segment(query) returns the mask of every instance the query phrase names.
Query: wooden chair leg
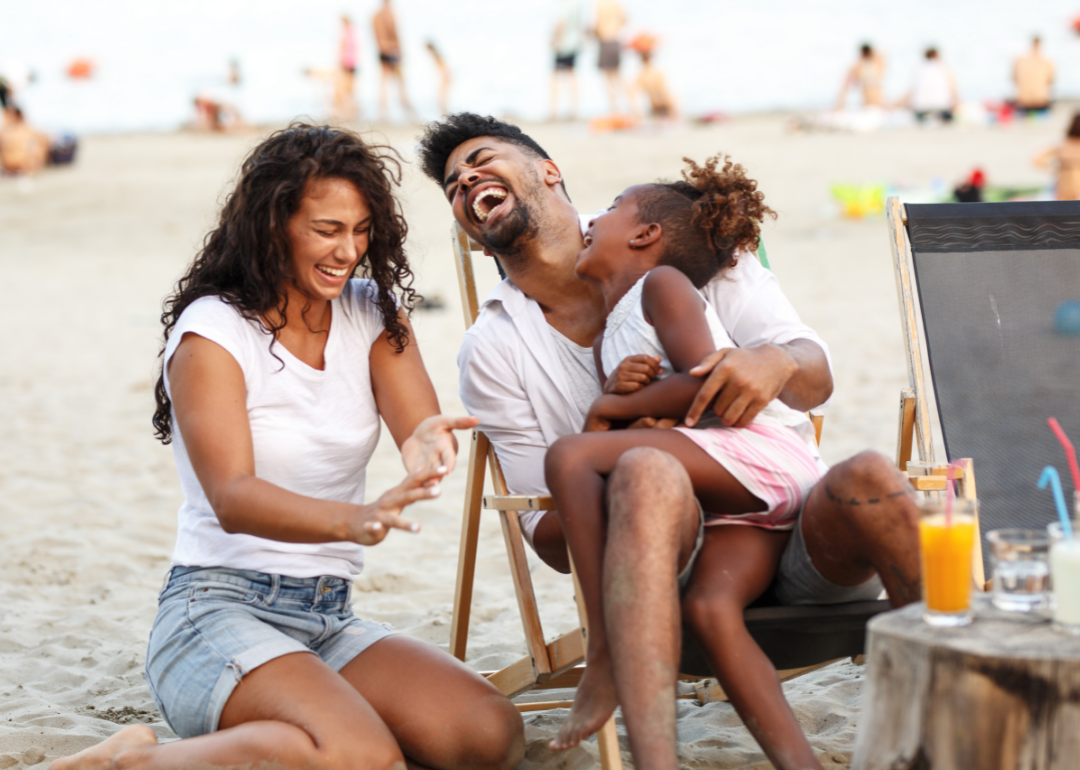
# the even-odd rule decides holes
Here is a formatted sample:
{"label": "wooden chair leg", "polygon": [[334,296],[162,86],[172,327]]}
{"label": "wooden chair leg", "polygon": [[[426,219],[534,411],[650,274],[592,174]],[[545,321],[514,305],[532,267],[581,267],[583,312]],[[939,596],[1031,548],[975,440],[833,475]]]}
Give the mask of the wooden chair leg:
{"label": "wooden chair leg", "polygon": [[898,424],[897,453],[897,465],[902,472],[906,472],[908,463],[911,459],[913,446],[916,414],[916,399],[914,389],[904,389],[901,393]]}
{"label": "wooden chair leg", "polygon": [[513,511],[500,511],[499,513],[521,618],[529,654],[531,658],[536,683],[543,683],[551,676],[552,670],[539,614],[538,606],[529,570],[526,551],[517,512]]}
{"label": "wooden chair leg", "polygon": [[[973,577],[975,584],[983,590],[988,590],[981,544],[981,527],[977,514],[975,520],[975,539],[976,545],[973,557]],[[963,465],[963,475],[957,483],[957,494],[966,500],[977,500],[977,493],[973,468],[973,459],[965,458],[960,461]]]}
{"label": "wooden chair leg", "polygon": [[489,440],[481,433],[473,431],[471,444],[465,502],[459,551],[459,556],[450,639],[450,653],[464,662],[466,656],[469,624],[476,562],[486,460],[488,452]]}

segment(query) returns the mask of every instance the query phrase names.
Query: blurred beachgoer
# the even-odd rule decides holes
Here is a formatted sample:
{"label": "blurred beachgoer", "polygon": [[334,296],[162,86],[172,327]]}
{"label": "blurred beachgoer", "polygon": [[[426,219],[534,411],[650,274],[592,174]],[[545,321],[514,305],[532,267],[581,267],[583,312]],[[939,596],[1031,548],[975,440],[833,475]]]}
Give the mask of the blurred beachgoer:
{"label": "blurred beachgoer", "polygon": [[380,118],[384,120],[388,119],[388,91],[391,80],[396,83],[401,104],[410,119],[415,119],[416,115],[408,99],[401,69],[402,52],[398,36],[395,16],[391,4],[391,0],[383,0],[382,8],[374,15],[372,22],[374,34],[379,53],[381,69],[381,77],[379,97],[379,106]]}
{"label": "blurred beachgoer", "polygon": [[449,68],[433,41],[428,41],[425,46],[433,58],[439,77],[439,83],[437,89],[437,101],[441,116],[449,114],[448,100],[452,80],[452,76]]}
{"label": "blurred beachgoer", "polygon": [[3,83],[4,98],[5,106],[20,105],[19,93],[35,80],[35,75],[25,63],[17,60],[6,60],[0,68],[0,79]]}
{"label": "blurred beachgoer", "polygon": [[341,20],[341,32],[338,57],[339,71],[334,84],[333,111],[335,119],[345,122],[352,122],[358,117],[358,107],[354,95],[358,53],[355,31],[348,16],[342,15]]}
{"label": "blurred beachgoer", "polygon": [[210,93],[203,93],[196,96],[193,101],[196,114],[193,128],[200,131],[225,132],[230,130],[244,128],[245,124],[236,106],[219,98]]}
{"label": "blurred beachgoer", "polygon": [[947,123],[952,121],[959,100],[954,76],[951,71],[941,60],[937,48],[931,47],[926,50],[923,61],[916,71],[913,87],[904,102],[914,113],[920,123],[933,116]]}
{"label": "blurred beachgoer", "polygon": [[635,82],[636,91],[645,95],[649,105],[649,115],[655,119],[678,119],[678,113],[676,101],[668,89],[664,75],[652,63],[653,49],[643,48],[639,51],[642,63],[640,72]]}
{"label": "blurred beachgoer", "polygon": [[1017,88],[1015,104],[1017,109],[1028,112],[1045,111],[1051,106],[1051,89],[1055,73],[1053,63],[1041,53],[1041,39],[1037,36],[1032,39],[1032,47],[1028,53],[1017,58],[1014,63],[1013,78]]}
{"label": "blurred beachgoer", "polygon": [[600,47],[598,66],[604,75],[612,115],[620,112],[619,107],[620,95],[624,94],[630,106],[630,113],[635,114],[633,100],[626,88],[620,74],[621,54],[620,36],[627,22],[627,15],[619,0],[598,0],[596,6],[596,18],[594,32]]}
{"label": "blurred beachgoer", "polygon": [[869,107],[883,107],[885,103],[883,90],[885,69],[885,59],[881,54],[874,50],[870,44],[862,44],[859,58],[846,75],[836,105],[836,109],[844,109],[849,89],[857,89],[861,92],[864,106]]}
{"label": "blurred beachgoer", "polygon": [[50,141],[47,135],[34,129],[27,123],[21,110],[13,105],[3,109],[3,122],[0,128],[0,168],[4,173],[32,175],[45,166],[48,160]]}
{"label": "blurred beachgoer", "polygon": [[1057,200],[1080,200],[1080,113],[1075,113],[1063,144],[1040,153],[1034,160],[1036,167],[1047,168],[1053,166],[1055,175],[1055,191]]}
{"label": "blurred beachgoer", "polygon": [[549,119],[553,121],[557,119],[560,81],[565,82],[569,95],[568,119],[572,120],[576,119],[578,95],[575,68],[577,59],[584,41],[585,24],[584,17],[584,9],[582,0],[555,0],[555,21],[552,40],[552,46],[554,53],[554,70],[551,83],[551,95]]}

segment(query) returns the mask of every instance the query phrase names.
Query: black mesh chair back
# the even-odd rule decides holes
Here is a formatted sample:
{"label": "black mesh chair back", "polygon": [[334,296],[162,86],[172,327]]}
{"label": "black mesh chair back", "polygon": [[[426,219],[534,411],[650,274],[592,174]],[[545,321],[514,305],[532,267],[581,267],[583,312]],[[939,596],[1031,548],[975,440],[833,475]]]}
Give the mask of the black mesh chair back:
{"label": "black mesh chair back", "polygon": [[1080,202],[1047,202],[906,205],[907,225],[928,361],[947,458],[973,458],[979,482],[981,532],[1002,527],[1041,528],[1056,517],[1052,496],[1036,486],[1042,467],[1051,463],[1060,469],[1067,499],[1071,501],[1072,484],[1062,449],[1047,426],[1047,418],[1054,415],[1074,441],[1080,442]]}

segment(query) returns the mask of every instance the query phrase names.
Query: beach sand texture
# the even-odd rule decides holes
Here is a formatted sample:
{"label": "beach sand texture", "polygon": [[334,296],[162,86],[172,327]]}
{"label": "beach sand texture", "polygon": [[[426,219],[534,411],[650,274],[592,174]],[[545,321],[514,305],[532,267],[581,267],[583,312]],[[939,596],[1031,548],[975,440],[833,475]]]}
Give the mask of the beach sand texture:
{"label": "beach sand texture", "polygon": [[[170,449],[154,443],[150,427],[160,302],[195,251],[242,156],[260,136],[158,135],[87,137],[75,168],[43,174],[29,188],[0,178],[0,261],[4,276],[0,348],[0,520],[5,557],[0,566],[0,769],[30,766],[82,749],[134,720],[151,724],[162,739],[173,737],[153,704],[141,671],[157,593],[169,563],[180,496]],[[1064,111],[1050,122],[1004,130],[968,129],[851,134],[787,135],[780,116],[746,117],[715,127],[667,133],[590,136],[579,127],[535,127],[534,135],[561,164],[573,200],[583,212],[600,209],[629,184],[677,175],[683,154],[701,160],[720,149],[731,153],[755,175],[780,218],[765,229],[770,260],[791,300],[831,345],[837,389],[825,423],[822,454],[833,463],[867,447],[894,453],[896,402],[906,376],[885,222],[836,220],[828,214],[828,183],[944,179],[951,184],[981,164],[993,183],[1021,185],[1043,181],[1028,160],[1063,134]],[[425,529],[417,536],[397,532],[367,554],[368,567],[355,586],[356,611],[445,648],[449,631],[465,473],[464,461],[445,484],[442,499],[412,509]],[[444,309],[416,313],[416,333],[445,410],[460,413],[455,358],[463,330],[448,236],[451,215],[437,187],[407,167],[403,195],[418,289],[445,302]],[[503,666],[525,653],[497,520],[491,516],[482,529],[468,662],[482,670]],[[846,661],[785,685],[796,714],[826,765],[846,767],[857,727],[863,670]],[[680,749],[685,767],[759,767],[766,761],[728,704],[679,703]],[[544,747],[566,712],[527,713],[528,768],[587,768],[597,754],[593,743],[557,757]],[[534,577],[548,637],[573,628],[577,621],[569,581],[536,562]],[[399,480],[404,472],[386,431],[368,473],[372,497]],[[386,137],[411,160],[416,131],[392,128]],[[425,682],[402,682],[402,697],[424,699]]]}

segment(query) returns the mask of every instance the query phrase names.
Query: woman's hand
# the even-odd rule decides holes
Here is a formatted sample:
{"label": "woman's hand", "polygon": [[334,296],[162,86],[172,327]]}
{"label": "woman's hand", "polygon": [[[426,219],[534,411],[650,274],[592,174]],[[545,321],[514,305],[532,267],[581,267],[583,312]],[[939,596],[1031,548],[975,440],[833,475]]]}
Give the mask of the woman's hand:
{"label": "woman's hand", "polygon": [[441,467],[445,468],[444,474],[452,471],[456,463],[457,443],[452,431],[474,428],[478,423],[478,419],[474,417],[451,417],[439,414],[425,419],[418,424],[411,436],[402,443],[401,448],[402,459],[407,471],[413,474]]}
{"label": "woman's hand", "polygon": [[410,474],[403,482],[382,494],[374,503],[360,508],[350,540],[363,545],[375,545],[383,541],[391,529],[398,529],[415,533],[420,531],[419,523],[400,517],[401,512],[409,505],[418,501],[437,497],[442,493],[438,483],[450,470],[444,466],[439,467]]}
{"label": "woman's hand", "polygon": [[646,355],[635,355],[624,358],[617,368],[604,382],[603,394],[626,394],[636,392],[654,380],[660,373],[660,358]]}

